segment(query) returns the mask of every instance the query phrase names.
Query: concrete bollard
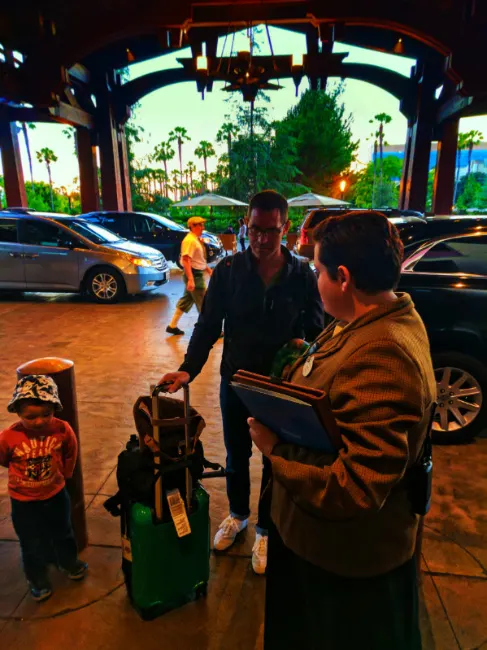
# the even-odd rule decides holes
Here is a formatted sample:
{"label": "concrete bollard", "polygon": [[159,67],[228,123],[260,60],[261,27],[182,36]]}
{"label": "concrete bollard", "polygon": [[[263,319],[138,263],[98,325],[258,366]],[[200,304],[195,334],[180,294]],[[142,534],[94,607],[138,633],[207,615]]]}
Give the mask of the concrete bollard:
{"label": "concrete bollard", "polygon": [[74,363],[69,360],[53,357],[47,357],[26,362],[17,369],[17,377],[33,374],[47,375],[52,377],[58,386],[59,394],[63,407],[60,417],[68,422],[73,429],[78,441],[78,457],[73,477],[65,482],[71,499],[71,519],[79,551],[83,550],[86,546],[88,541],[87,536],[81,456],[78,415],[75,387]]}

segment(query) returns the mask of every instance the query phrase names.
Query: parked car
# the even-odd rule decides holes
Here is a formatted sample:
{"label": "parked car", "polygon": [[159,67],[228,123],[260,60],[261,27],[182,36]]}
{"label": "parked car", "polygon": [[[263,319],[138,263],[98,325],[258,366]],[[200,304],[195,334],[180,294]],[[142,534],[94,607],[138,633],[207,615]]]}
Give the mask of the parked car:
{"label": "parked car", "polygon": [[422,221],[418,221],[401,224],[397,224],[405,247],[405,254],[409,255],[426,241],[436,237],[447,236],[451,234],[456,235],[463,233],[475,232],[478,226],[487,226],[487,216],[456,215],[452,216],[440,216],[428,217]]}
{"label": "parked car", "polygon": [[[179,265],[180,249],[181,243],[189,230],[165,217],[153,213],[137,212],[104,212],[92,212],[81,215],[81,217],[92,223],[97,223],[111,230],[121,236],[150,246],[162,252],[168,261],[174,262]],[[211,233],[204,231],[202,239],[206,249],[208,263],[210,264],[218,261],[225,256],[225,251],[218,237]]]}
{"label": "parked car", "polygon": [[112,303],[118,301],[126,294],[134,294],[153,289],[168,281],[170,272],[164,256],[155,249],[123,239],[99,225],[65,215],[38,212],[29,214],[10,211],[0,211],[0,289],[27,291],[85,292],[101,303]]}
{"label": "parked car", "polygon": [[437,399],[438,404],[433,427],[433,439],[438,442],[451,442],[468,441],[487,428],[487,223],[485,221],[461,232],[439,235],[424,242],[404,261],[399,290],[408,292],[412,297],[417,309],[424,321],[431,343],[432,353],[438,388]]}
{"label": "parked car", "polygon": [[[324,220],[329,217],[356,211],[364,211],[357,208],[348,208],[338,207],[336,208],[322,208],[310,210],[307,214],[302,224],[295,250],[298,255],[309,259],[313,259],[314,249],[313,229]],[[397,225],[420,224],[426,221],[422,213],[411,210],[385,209],[381,211]]]}

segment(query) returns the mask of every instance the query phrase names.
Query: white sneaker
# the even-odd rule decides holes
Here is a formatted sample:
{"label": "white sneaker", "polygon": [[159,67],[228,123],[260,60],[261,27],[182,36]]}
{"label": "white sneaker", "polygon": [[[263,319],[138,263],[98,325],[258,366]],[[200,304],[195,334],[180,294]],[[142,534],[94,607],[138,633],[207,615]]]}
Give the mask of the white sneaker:
{"label": "white sneaker", "polygon": [[268,540],[268,536],[266,535],[257,534],[255,543],[252,550],[252,566],[255,573],[259,575],[264,575],[266,571],[267,562]]}
{"label": "white sneaker", "polygon": [[214,539],[214,548],[218,551],[223,551],[230,547],[234,542],[237,535],[247,527],[248,519],[242,520],[236,518],[231,515],[229,515],[220,525]]}

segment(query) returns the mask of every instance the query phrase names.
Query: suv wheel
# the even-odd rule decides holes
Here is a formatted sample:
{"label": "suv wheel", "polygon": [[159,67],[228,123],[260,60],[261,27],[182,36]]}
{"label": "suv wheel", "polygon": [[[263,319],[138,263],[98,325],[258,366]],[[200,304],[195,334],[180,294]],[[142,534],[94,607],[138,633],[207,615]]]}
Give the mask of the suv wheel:
{"label": "suv wheel", "polygon": [[88,275],[86,281],[86,287],[89,294],[97,301],[103,303],[115,303],[125,296],[126,292],[126,287],[123,278],[119,272],[109,267],[100,267],[91,271]]}
{"label": "suv wheel", "polygon": [[442,352],[433,356],[433,360],[437,385],[437,407],[433,424],[432,437],[434,442],[447,444],[452,443],[469,441],[481,432],[487,425],[487,370],[484,364],[471,356],[455,352]]}

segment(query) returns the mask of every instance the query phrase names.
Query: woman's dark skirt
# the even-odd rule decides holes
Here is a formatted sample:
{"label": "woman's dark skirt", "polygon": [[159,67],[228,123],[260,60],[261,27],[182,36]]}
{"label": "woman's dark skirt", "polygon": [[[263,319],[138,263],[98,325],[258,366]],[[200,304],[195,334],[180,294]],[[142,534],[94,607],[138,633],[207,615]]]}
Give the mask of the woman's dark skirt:
{"label": "woman's dark skirt", "polygon": [[273,523],[269,531],[264,650],[422,650],[418,618],[418,594],[416,578],[416,562],[414,558],[389,573],[374,578],[346,578],[331,574],[299,557],[285,546]]}

